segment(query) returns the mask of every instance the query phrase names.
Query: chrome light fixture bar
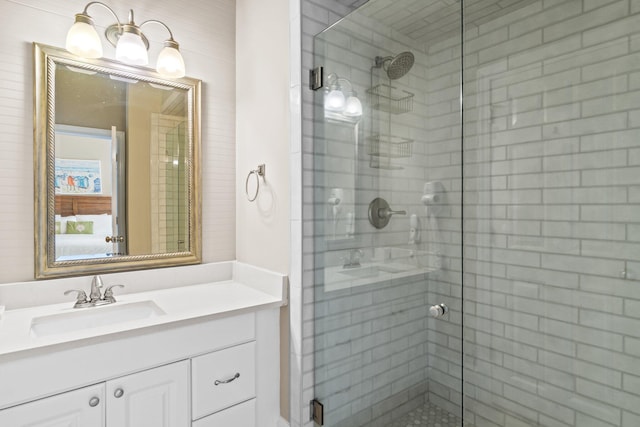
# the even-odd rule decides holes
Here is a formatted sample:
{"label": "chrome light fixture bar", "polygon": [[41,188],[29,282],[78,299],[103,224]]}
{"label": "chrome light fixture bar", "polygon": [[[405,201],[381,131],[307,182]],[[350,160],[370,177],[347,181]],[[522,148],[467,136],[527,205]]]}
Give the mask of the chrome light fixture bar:
{"label": "chrome light fixture bar", "polygon": [[122,62],[133,65],[147,65],[149,61],[148,55],[149,43],[141,28],[148,24],[157,24],[162,26],[169,32],[169,38],[164,43],[164,47],[159,54],[156,64],[156,71],[165,76],[174,78],[185,77],[185,66],[183,58],[179,51],[179,44],[174,40],[172,32],[167,25],[158,20],[148,20],[139,25],[135,25],[133,10],[129,10],[128,23],[122,24],[117,15],[110,7],[101,2],[94,1],[87,4],[82,12],[75,15],[75,22],[68,32],[66,42],[66,48],[69,52],[85,58],[99,58],[103,56],[102,44],[94,25],[94,20],[87,12],[89,7],[93,5],[99,5],[107,9],[116,18],[116,23],[108,26],[105,32],[105,37],[116,49],[116,59]]}

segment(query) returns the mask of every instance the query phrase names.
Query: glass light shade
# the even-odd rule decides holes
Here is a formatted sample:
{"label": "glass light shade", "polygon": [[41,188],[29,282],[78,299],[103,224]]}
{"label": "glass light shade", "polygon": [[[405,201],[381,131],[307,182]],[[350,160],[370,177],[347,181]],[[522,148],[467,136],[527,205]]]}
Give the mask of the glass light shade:
{"label": "glass light shade", "polygon": [[345,107],[343,113],[346,116],[353,117],[357,117],[361,116],[363,111],[361,101],[354,95],[350,95],[345,102]]}
{"label": "glass light shade", "polygon": [[145,45],[141,37],[136,34],[125,31],[119,38],[116,47],[116,59],[122,62],[134,65],[148,65],[148,53]]}
{"label": "glass light shade", "polygon": [[336,111],[340,112],[344,109],[345,105],[345,99],[344,95],[341,90],[337,89],[333,89],[327,94],[325,98],[324,105],[325,109],[331,111]]}
{"label": "glass light shade", "polygon": [[86,58],[99,58],[103,56],[102,44],[94,26],[84,22],[75,22],[68,32],[66,40],[66,49],[73,54]]}
{"label": "glass light shade", "polygon": [[178,49],[170,46],[165,46],[158,55],[156,70],[161,74],[168,77],[176,78],[185,77],[185,66],[183,58]]}

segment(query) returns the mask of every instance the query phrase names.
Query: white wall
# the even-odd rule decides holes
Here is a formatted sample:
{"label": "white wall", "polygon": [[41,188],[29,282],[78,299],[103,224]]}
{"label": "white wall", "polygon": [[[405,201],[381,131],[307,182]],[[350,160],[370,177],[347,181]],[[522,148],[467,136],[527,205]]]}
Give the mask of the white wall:
{"label": "white wall", "polygon": [[81,135],[81,136],[70,134],[56,133],[56,157],[63,159],[92,159],[100,161],[101,196],[112,196],[112,179],[111,156],[112,145],[110,137],[97,137]]}
{"label": "white wall", "polygon": [[[289,0],[236,0],[236,98],[237,102],[236,129],[236,207],[237,217],[236,240],[237,248],[236,257],[240,261],[289,275],[290,239],[290,179],[289,160],[290,156],[289,87],[290,83],[289,64]],[[281,362],[281,414],[288,419],[289,349],[289,315],[287,306],[281,310],[280,320]],[[266,164],[265,179],[259,178],[259,191],[254,202],[249,201],[245,191],[245,184],[249,171],[256,169],[259,164]],[[252,199],[255,195],[256,187],[255,174],[249,179],[249,192]]]}
{"label": "white wall", "polygon": [[[171,28],[183,54],[189,76],[203,80],[202,124],[203,261],[209,262],[235,259],[235,253],[235,60],[235,0],[186,0],[181,2],[158,0],[131,3],[123,0],[108,0],[108,4],[125,20],[129,7],[134,7],[138,23],[148,19],[160,19]],[[87,2],[83,0],[56,1],[52,0],[0,0],[0,12],[3,17],[3,25],[0,29],[0,83],[0,148],[2,152],[2,166],[0,170],[0,233],[3,237],[3,243],[0,247],[0,283],[30,280],[34,278],[33,217],[33,59],[31,42],[36,42],[63,47],[67,31],[74,21],[74,14],[81,12]],[[147,26],[145,32],[151,40],[150,59],[154,61],[167,33],[159,26]],[[98,6],[92,6],[89,12],[95,19],[99,32],[114,19],[106,11]],[[105,57],[113,58],[113,48],[104,41]]]}
{"label": "white wall", "polygon": [[[288,273],[289,267],[289,106],[289,4],[287,0],[270,1],[252,0],[237,0],[236,25],[238,29],[236,39],[237,80],[236,85],[237,115],[236,132],[237,156],[236,205],[238,226],[236,232],[237,260],[282,273]],[[245,193],[245,183],[249,171],[256,169],[258,164],[266,164],[266,179],[260,178],[260,188],[256,201],[249,202]],[[255,176],[251,175],[249,183],[249,193],[253,198],[255,191]]]}

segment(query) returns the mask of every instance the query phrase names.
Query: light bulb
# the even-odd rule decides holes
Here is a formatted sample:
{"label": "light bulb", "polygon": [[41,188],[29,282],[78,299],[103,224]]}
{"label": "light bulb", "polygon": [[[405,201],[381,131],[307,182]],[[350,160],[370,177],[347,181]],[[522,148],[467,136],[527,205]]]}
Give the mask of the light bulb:
{"label": "light bulb", "polygon": [[363,111],[361,102],[355,94],[351,94],[346,100],[343,115],[351,117],[357,117],[361,116]]}
{"label": "light bulb", "polygon": [[159,54],[157,61],[157,66],[156,68],[159,73],[167,77],[178,78],[185,76],[185,66],[183,58],[178,49],[178,44],[171,40],[165,41],[165,46]]}
{"label": "light bulb", "polygon": [[70,52],[81,57],[94,59],[102,57],[103,53],[102,46],[100,39],[92,23],[91,18],[86,15],[80,15],[80,19],[76,14],[76,21],[67,34],[66,43],[66,49]]}
{"label": "light bulb", "polygon": [[140,35],[133,32],[127,31],[127,25],[124,25],[125,29],[119,38],[116,47],[116,59],[122,62],[134,65],[148,65],[148,55],[146,47]]}
{"label": "light bulb", "polygon": [[344,95],[341,90],[337,89],[333,89],[326,95],[324,105],[326,110],[333,111],[337,111],[339,112],[343,110],[345,106],[345,99]]}

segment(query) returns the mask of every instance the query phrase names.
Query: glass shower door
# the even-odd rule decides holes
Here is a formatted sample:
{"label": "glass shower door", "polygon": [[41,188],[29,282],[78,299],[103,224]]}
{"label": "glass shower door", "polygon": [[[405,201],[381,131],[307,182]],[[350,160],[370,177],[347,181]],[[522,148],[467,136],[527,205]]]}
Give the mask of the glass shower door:
{"label": "glass shower door", "polygon": [[[461,402],[461,245],[460,66],[460,3],[437,0],[414,2],[372,0],[314,38],[314,58],[318,83],[313,108],[314,263],[315,397],[324,407],[324,425],[334,427],[427,425],[436,422],[444,426],[460,426]],[[399,32],[408,24],[396,18],[406,14],[408,2],[422,17],[435,8],[448,23],[452,39],[441,36],[441,47],[433,52],[433,34]],[[432,54],[449,62],[431,68]],[[430,309],[446,311],[442,317],[431,317]]]}
{"label": "glass shower door", "polygon": [[371,0],[314,38],[314,66],[323,67],[324,78],[317,91],[313,108],[314,260],[315,396],[324,406],[324,426],[464,425],[496,427],[554,426],[567,427],[640,427],[640,38],[640,8],[632,1]]}

